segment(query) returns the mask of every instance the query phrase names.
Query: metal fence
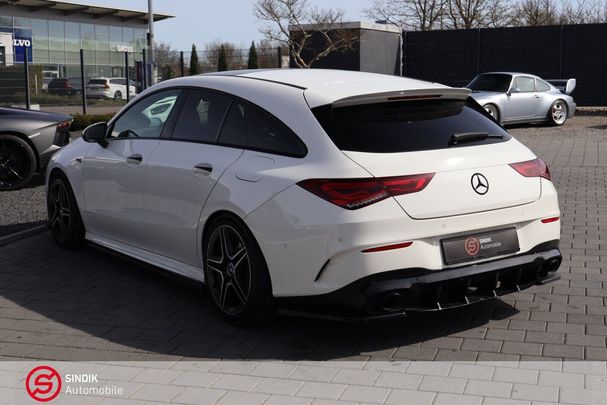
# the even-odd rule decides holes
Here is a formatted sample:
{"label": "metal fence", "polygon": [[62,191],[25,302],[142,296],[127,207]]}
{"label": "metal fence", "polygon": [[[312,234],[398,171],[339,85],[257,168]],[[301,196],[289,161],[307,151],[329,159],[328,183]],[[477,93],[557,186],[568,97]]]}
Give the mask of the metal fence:
{"label": "metal fence", "polygon": [[[192,74],[191,65],[192,53],[175,51],[159,53],[156,60],[156,68],[154,72],[149,69],[147,52],[105,52],[81,50],[78,52],[67,52],[65,63],[59,64],[48,63],[40,64],[27,55],[22,59],[29,62],[14,63],[10,66],[0,66],[0,105],[25,108],[44,109],[71,106],[63,111],[88,113],[95,107],[96,112],[106,112],[115,111],[132,97],[147,88],[154,82]],[[278,48],[258,49],[257,64],[258,68],[271,68],[288,66],[284,59],[283,52]],[[197,51],[198,58],[197,73],[218,71],[219,51]],[[228,69],[245,69],[248,65],[249,49],[226,49],[226,60]],[[102,78],[108,79],[108,91],[99,92],[95,89]],[[131,86],[126,86],[127,78]]]}
{"label": "metal fence", "polygon": [[492,71],[515,71],[531,73],[547,79],[565,79],[573,77],[577,79],[577,86],[573,95],[579,105],[607,106],[607,82],[604,78],[607,67],[607,24],[581,24],[573,25],[462,30],[450,30],[415,32],[404,32],[403,37],[403,75],[454,86],[464,86],[478,73]]}

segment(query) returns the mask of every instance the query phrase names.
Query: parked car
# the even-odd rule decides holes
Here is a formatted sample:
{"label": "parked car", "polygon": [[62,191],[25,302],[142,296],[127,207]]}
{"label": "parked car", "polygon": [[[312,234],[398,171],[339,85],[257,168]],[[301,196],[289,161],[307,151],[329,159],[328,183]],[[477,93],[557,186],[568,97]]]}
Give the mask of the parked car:
{"label": "parked car", "polygon": [[547,81],[531,74],[507,72],[496,72],[494,73],[483,73],[474,78],[467,86],[472,90],[471,96],[497,121],[503,124],[542,122],[552,125],[563,125],[566,120],[574,115],[576,107],[574,100],[570,94],[576,87],[576,79],[569,79],[560,89]]}
{"label": "parked car", "polygon": [[[105,98],[107,99],[112,98],[116,100],[127,100],[127,95],[126,78],[95,78],[89,80],[86,86],[87,92],[87,97],[94,98]],[[136,93],[136,88],[135,83],[131,80],[129,80],[130,84],[130,96],[133,97]]]}
{"label": "parked car", "polygon": [[0,191],[17,189],[26,186],[31,180],[35,173],[43,171],[53,153],[69,143],[69,128],[73,117],[67,115],[20,109],[0,107]]}
{"label": "parked car", "polygon": [[400,317],[409,311],[433,311],[469,304],[558,279],[555,273],[561,263],[559,205],[547,165],[488,116],[469,94],[469,90],[387,75],[331,70],[277,70],[217,73],[174,79],[153,86],[124,108],[108,123],[97,123],[85,129],[81,138],[54,155],[47,171],[48,216],[53,237],[63,247],[77,247],[84,239],[175,273],[206,283],[216,309],[228,320],[242,325],[269,320],[276,308],[327,317],[379,319]]}
{"label": "parked car", "polygon": [[49,94],[65,96],[72,96],[81,94],[82,89],[82,85],[80,77],[73,77],[71,78],[56,78],[51,80],[48,84],[47,89]]}

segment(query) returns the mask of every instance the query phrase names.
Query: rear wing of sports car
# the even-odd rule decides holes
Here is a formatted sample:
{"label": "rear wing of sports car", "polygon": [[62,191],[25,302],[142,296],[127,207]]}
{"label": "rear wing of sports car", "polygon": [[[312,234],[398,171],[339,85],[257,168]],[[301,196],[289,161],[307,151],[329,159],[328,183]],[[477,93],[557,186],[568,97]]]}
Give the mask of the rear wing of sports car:
{"label": "rear wing of sports car", "polygon": [[575,77],[570,79],[559,79],[547,80],[547,83],[548,82],[557,88],[562,92],[566,94],[570,94],[572,93],[576,86],[576,81]]}

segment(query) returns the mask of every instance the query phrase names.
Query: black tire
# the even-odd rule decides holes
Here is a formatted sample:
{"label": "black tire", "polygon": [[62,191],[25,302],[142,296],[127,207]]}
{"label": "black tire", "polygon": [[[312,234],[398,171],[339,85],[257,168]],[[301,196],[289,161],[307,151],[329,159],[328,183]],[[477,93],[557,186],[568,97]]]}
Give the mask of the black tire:
{"label": "black tire", "polygon": [[499,111],[497,107],[495,105],[491,104],[487,104],[483,106],[483,107],[488,114],[497,122],[499,123],[500,122],[499,119],[500,119],[499,115]]}
{"label": "black tire", "polygon": [[122,99],[122,95],[121,91],[116,91],[114,95],[114,99],[115,101],[120,100]]}
{"label": "black tire", "polygon": [[62,174],[56,174],[51,177],[48,187],[47,196],[48,225],[54,240],[61,246],[65,248],[76,248],[81,246],[84,241],[85,230],[75,198],[72,190],[67,179]]}
{"label": "black tire", "polygon": [[36,170],[36,158],[33,150],[27,142],[21,138],[17,136],[9,134],[0,134],[0,191],[14,190],[26,186],[32,179]]}
{"label": "black tire", "polygon": [[268,322],[272,319],[275,313],[275,308],[270,277],[264,257],[257,243],[249,229],[236,217],[227,214],[223,214],[214,218],[207,228],[203,240],[203,249],[205,281],[216,310],[230,323],[240,326],[252,326]]}
{"label": "black tire", "polygon": [[568,108],[566,102],[561,99],[557,99],[551,106],[548,112],[548,121],[549,125],[554,126],[559,126],[564,124],[567,119],[568,112]]}

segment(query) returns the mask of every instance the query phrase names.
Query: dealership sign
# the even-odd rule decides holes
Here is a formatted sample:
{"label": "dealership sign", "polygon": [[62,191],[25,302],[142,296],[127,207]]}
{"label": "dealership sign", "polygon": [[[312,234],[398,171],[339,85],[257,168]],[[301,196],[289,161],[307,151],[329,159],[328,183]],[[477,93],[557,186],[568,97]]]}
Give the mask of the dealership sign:
{"label": "dealership sign", "polygon": [[28,54],[28,62],[32,63],[32,33],[31,29],[15,28],[13,31],[13,39],[14,55],[14,59],[16,63],[23,63],[25,54],[25,48],[27,48]]}
{"label": "dealership sign", "polygon": [[118,45],[120,46],[116,46],[116,51],[121,52],[127,52],[132,53],[133,51],[133,47],[131,46],[122,46]]}

